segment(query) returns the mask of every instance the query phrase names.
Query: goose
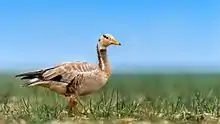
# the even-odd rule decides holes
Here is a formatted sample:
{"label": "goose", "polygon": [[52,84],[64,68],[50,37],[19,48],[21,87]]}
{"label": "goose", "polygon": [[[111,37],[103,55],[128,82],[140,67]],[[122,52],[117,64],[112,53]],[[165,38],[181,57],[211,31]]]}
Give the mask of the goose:
{"label": "goose", "polygon": [[73,111],[73,109],[78,109],[76,108],[75,108],[78,102],[77,101],[78,97],[87,95],[99,90],[107,83],[109,78],[110,78],[111,73],[111,69],[109,61],[107,55],[107,48],[111,45],[116,45],[121,46],[121,43],[114,38],[113,35],[109,34],[102,34],[99,38],[96,47],[98,62],[99,63],[91,63],[83,61],[67,62],[60,64],[55,65],[55,66],[39,70],[26,72],[15,75],[15,77],[20,78],[20,80],[25,80],[23,84],[21,85],[24,87],[34,87],[38,86],[49,89],[49,90],[57,93],[67,98],[67,108],[69,111]]}

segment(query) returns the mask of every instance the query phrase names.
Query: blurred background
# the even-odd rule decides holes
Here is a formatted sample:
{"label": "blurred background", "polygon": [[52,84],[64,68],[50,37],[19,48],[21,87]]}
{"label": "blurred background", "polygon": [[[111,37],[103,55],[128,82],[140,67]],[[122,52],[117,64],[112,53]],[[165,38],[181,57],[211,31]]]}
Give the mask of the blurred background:
{"label": "blurred background", "polygon": [[[108,56],[111,63],[113,74],[105,88],[99,92],[107,93],[107,100],[111,97],[109,93],[113,90],[121,94],[120,98],[129,97],[130,102],[125,102],[128,108],[132,105],[134,100],[145,98],[148,100],[143,108],[140,107],[140,111],[148,107],[153,109],[156,114],[160,111],[167,112],[166,117],[170,119],[170,110],[176,116],[177,107],[171,110],[170,107],[181,105],[178,109],[180,113],[186,110],[197,113],[199,109],[206,113],[210,113],[219,117],[220,107],[215,106],[219,106],[220,68],[220,13],[220,1],[216,0],[148,0],[126,1],[113,0],[109,1],[97,0],[67,0],[63,1],[53,0],[9,0],[0,2],[0,103],[3,103],[13,96],[19,96],[29,98],[33,98],[38,101],[37,96],[48,94],[52,94],[52,99],[40,99],[48,101],[40,104],[37,101],[36,111],[25,107],[29,113],[33,112],[39,117],[34,117],[22,111],[25,109],[16,110],[17,114],[13,114],[19,119],[25,117],[32,122],[36,118],[43,120],[53,119],[54,115],[42,117],[42,112],[45,108],[39,110],[40,105],[56,98],[53,93],[48,91],[42,92],[44,88],[22,88],[18,86],[23,83],[12,76],[19,73],[53,66],[60,63],[74,61],[80,61],[97,62],[96,45],[98,39],[102,34],[107,33],[111,34],[122,43],[121,47],[110,46],[108,52]],[[111,111],[115,111],[121,115],[132,115],[134,111],[125,112],[123,106],[120,113],[117,107],[110,107]],[[27,104],[21,100],[15,106],[22,104],[21,107]],[[101,100],[103,94],[99,94],[98,99],[92,99],[95,101]],[[98,109],[97,116],[104,116]],[[2,108],[0,114],[4,114],[6,108]],[[102,111],[107,103],[104,101]],[[94,106],[99,105],[103,105],[96,102]],[[139,114],[148,116],[149,110],[146,114]],[[48,106],[48,112],[52,112]],[[157,100],[161,98],[163,102]],[[16,97],[15,99],[20,99],[20,97]],[[110,116],[109,112],[106,116]]]}
{"label": "blurred background", "polygon": [[[169,92],[179,92],[182,90],[176,90],[177,87],[183,88],[183,84],[186,88],[183,90],[192,88],[195,84],[196,89],[204,89],[201,91],[208,91],[212,90],[220,85],[219,75],[220,69],[220,48],[219,36],[220,30],[220,7],[219,9],[220,2],[216,0],[205,0],[201,1],[197,0],[182,0],[178,1],[170,0],[164,1],[160,0],[136,1],[118,1],[114,0],[108,1],[94,0],[88,1],[84,0],[80,1],[73,1],[69,0],[63,1],[46,1],[42,0],[34,1],[23,0],[19,1],[11,0],[0,3],[0,40],[1,44],[0,49],[0,71],[4,80],[13,80],[13,85],[19,82],[10,76],[16,73],[49,67],[59,63],[73,61],[80,61],[97,62],[96,45],[98,38],[105,33],[110,33],[121,42],[122,46],[120,47],[111,46],[108,52],[108,56],[110,60],[113,74],[109,84],[118,84],[113,86],[126,88],[130,84],[133,90],[124,89],[127,91],[141,91],[139,88],[155,91],[155,88],[160,91]],[[133,88],[134,84],[138,88]],[[157,94],[158,93],[148,93],[150,94]]]}
{"label": "blurred background", "polygon": [[[197,73],[219,73],[220,69],[220,48],[219,36],[220,30],[220,7],[219,9],[220,2],[216,0],[205,0],[201,1],[197,0],[185,0],[178,1],[170,0],[164,1],[160,0],[138,1],[118,1],[114,0],[108,1],[103,1],[99,0],[93,1],[76,1],[66,0],[65,2],[44,0],[32,1],[24,0],[18,1],[13,0],[0,3],[0,40],[1,44],[0,49],[0,54],[1,58],[0,65],[0,69],[2,73],[28,71],[41,68],[49,67],[59,63],[73,61],[80,61],[97,62],[97,57],[95,47],[98,39],[101,34],[107,33],[111,34],[122,43],[121,47],[110,46],[108,54],[112,66],[113,74],[123,73],[130,74],[136,74],[140,73],[149,74],[158,74]],[[211,84],[207,81],[206,84]]]}

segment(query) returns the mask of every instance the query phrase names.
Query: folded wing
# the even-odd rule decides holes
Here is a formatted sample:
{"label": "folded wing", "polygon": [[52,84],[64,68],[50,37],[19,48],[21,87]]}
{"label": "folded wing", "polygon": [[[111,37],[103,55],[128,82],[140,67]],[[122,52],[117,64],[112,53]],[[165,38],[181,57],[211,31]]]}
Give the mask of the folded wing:
{"label": "folded wing", "polygon": [[92,73],[99,70],[98,65],[85,62],[73,62],[69,63],[66,63],[60,64],[51,68],[49,68],[38,71],[23,73],[15,76],[18,77],[23,77],[20,79],[24,79],[28,80],[27,83],[27,85],[32,85],[35,83],[45,81],[52,81],[56,82],[69,83],[73,80],[75,76],[79,74]]}

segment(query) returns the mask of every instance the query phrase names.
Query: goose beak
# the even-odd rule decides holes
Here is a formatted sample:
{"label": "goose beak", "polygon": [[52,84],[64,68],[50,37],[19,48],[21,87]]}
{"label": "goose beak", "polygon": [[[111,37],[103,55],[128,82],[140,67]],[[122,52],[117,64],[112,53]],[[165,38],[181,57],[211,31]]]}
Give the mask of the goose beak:
{"label": "goose beak", "polygon": [[121,43],[116,40],[112,40],[112,44],[121,46]]}

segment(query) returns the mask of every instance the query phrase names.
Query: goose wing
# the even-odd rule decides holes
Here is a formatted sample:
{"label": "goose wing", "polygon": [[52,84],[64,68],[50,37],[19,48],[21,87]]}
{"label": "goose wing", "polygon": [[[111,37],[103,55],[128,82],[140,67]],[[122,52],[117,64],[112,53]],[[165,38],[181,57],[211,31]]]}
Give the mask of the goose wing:
{"label": "goose wing", "polygon": [[95,71],[98,71],[98,66],[95,64],[93,64],[85,62],[74,62],[70,63],[65,63],[58,65],[53,68],[46,71],[42,74],[43,80],[49,80],[62,82],[69,83],[76,77],[76,75],[88,73],[91,73]]}
{"label": "goose wing", "polygon": [[75,62],[63,63],[50,68],[43,69],[39,71],[29,72],[16,75],[16,77],[23,77],[20,79],[26,79],[30,80],[27,82],[31,84],[38,82],[43,81],[51,81],[60,82],[69,83],[73,80],[75,76],[80,74],[80,75],[92,73],[99,70],[98,65],[90,63],[84,62],[80,62],[79,61]]}

